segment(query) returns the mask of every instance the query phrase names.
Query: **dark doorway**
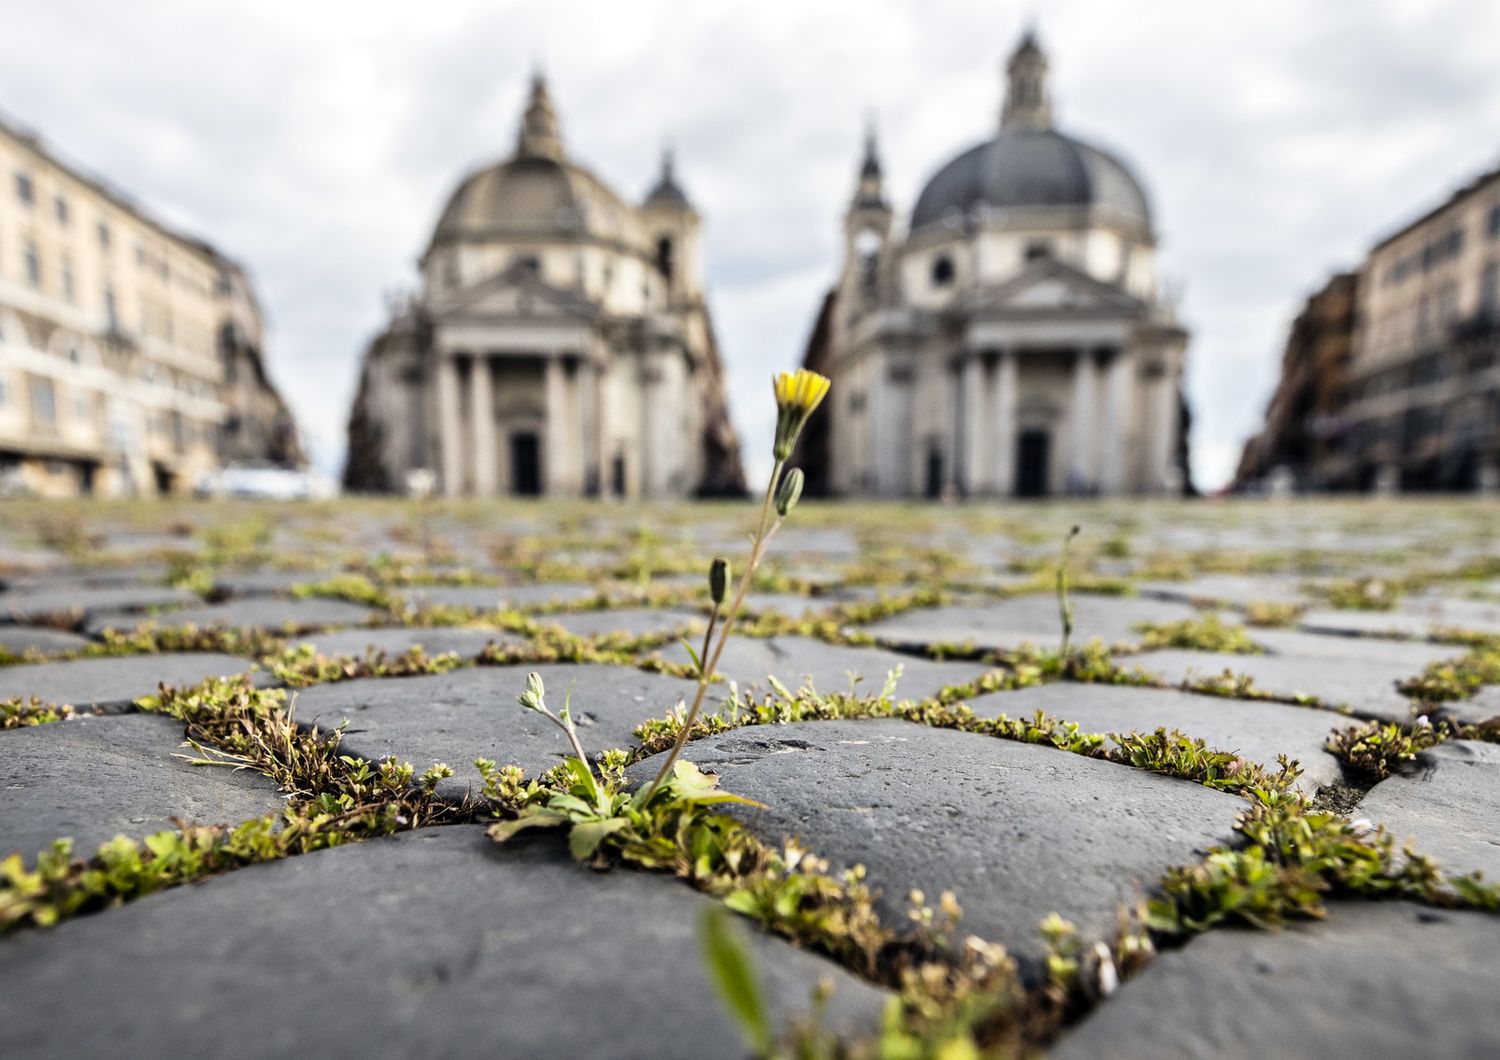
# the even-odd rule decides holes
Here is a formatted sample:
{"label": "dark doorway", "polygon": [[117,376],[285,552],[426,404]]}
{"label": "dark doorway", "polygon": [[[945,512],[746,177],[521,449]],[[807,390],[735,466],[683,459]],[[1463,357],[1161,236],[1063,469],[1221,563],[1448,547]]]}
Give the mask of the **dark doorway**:
{"label": "dark doorway", "polygon": [[935,499],[941,496],[943,487],[943,455],[940,448],[934,444],[929,447],[926,464],[924,493],[928,499]]}
{"label": "dark doorway", "polygon": [[510,435],[512,493],[522,496],[538,496],[541,492],[540,451],[538,436],[529,432]]}
{"label": "dark doorway", "polygon": [[1035,429],[1020,431],[1017,454],[1016,494],[1020,497],[1042,497],[1047,495],[1050,436],[1047,431]]}
{"label": "dark doorway", "polygon": [[626,493],[626,461],[623,453],[617,453],[613,458],[611,465],[611,490],[613,496],[623,498]]}

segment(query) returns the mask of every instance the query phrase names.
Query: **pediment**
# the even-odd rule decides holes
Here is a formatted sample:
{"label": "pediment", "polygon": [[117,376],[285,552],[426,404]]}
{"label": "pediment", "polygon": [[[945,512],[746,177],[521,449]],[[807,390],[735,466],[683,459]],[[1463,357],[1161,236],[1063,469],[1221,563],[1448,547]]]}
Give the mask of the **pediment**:
{"label": "pediment", "polygon": [[1064,263],[1049,259],[1032,262],[1021,274],[994,288],[980,293],[970,308],[981,313],[1018,313],[1029,314],[1074,313],[1089,315],[1133,314],[1144,308],[1142,301],[1113,285],[1103,283]]}
{"label": "pediment", "polygon": [[434,317],[443,318],[552,320],[575,322],[590,320],[596,315],[595,306],[587,299],[573,292],[560,289],[546,283],[530,268],[522,264],[517,264],[492,277],[465,289],[433,298],[429,307]]}

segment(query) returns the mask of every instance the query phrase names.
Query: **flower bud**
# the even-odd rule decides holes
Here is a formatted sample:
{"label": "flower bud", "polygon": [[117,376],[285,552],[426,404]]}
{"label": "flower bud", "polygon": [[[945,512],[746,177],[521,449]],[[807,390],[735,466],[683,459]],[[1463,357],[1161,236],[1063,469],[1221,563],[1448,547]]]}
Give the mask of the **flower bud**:
{"label": "flower bud", "polygon": [[804,474],[800,468],[792,468],[784,475],[777,494],[775,502],[778,515],[785,518],[796,505],[801,495],[804,484]]}
{"label": "flower bud", "polygon": [[518,703],[524,708],[540,712],[545,709],[544,702],[545,691],[542,679],[539,673],[532,672],[528,674],[526,689],[518,698]]}
{"label": "flower bud", "polygon": [[714,604],[718,605],[724,602],[730,578],[730,569],[728,560],[724,557],[720,556],[714,558],[711,564],[709,574],[709,585],[711,598]]}

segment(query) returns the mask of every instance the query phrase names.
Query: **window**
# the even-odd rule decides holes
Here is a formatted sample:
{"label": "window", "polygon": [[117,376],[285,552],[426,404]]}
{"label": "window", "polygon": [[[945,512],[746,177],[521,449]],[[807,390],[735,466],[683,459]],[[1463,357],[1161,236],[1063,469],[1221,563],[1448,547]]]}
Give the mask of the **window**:
{"label": "window", "polygon": [[1480,308],[1482,313],[1492,319],[1500,315],[1500,264],[1491,259],[1484,267],[1481,274],[1480,293]]}
{"label": "window", "polygon": [[74,301],[75,293],[74,276],[71,261],[65,257],[61,264],[61,274],[62,290],[64,299],[70,303]]}
{"label": "window", "polygon": [[32,418],[35,425],[49,427],[55,425],[56,419],[55,390],[51,380],[33,377],[30,381],[30,393]]}
{"label": "window", "polygon": [[933,261],[931,272],[931,278],[933,286],[940,287],[949,285],[953,282],[954,274],[953,260],[947,255],[941,255]]}
{"label": "window", "polygon": [[1029,242],[1026,246],[1025,251],[1025,261],[1031,261],[1047,258],[1051,255],[1051,249],[1050,245],[1046,240]]}
{"label": "window", "polygon": [[74,401],[74,418],[81,423],[89,423],[92,419],[92,403],[86,395],[78,395]]}
{"label": "window", "polygon": [[38,250],[34,241],[27,239],[24,250],[24,268],[28,283],[33,287],[41,287],[41,264]]}
{"label": "window", "polygon": [[1487,220],[1486,229],[1488,237],[1492,239],[1500,238],[1500,203],[1498,203],[1490,209]]}
{"label": "window", "polygon": [[65,227],[69,224],[70,218],[69,204],[63,196],[59,195],[54,198],[54,209],[57,222],[60,226]]}
{"label": "window", "polygon": [[525,269],[535,274],[539,273],[540,269],[540,261],[536,256],[528,255],[520,258],[519,263]]}
{"label": "window", "polygon": [[35,196],[33,181],[29,174],[18,172],[15,175],[15,188],[17,197],[20,202],[28,207],[33,205]]}
{"label": "window", "polygon": [[7,382],[3,376],[0,376],[0,408],[3,408],[9,404],[9,394]]}
{"label": "window", "polygon": [[111,234],[110,229],[107,223],[103,221],[99,221],[97,225],[97,236],[100,248],[105,251],[109,250],[111,243]]}
{"label": "window", "polygon": [[118,309],[115,292],[111,286],[105,285],[103,295],[107,329],[111,334],[119,331]]}
{"label": "window", "polygon": [[673,241],[667,237],[662,237],[657,241],[655,262],[657,270],[670,284],[673,278],[674,270],[674,248]]}

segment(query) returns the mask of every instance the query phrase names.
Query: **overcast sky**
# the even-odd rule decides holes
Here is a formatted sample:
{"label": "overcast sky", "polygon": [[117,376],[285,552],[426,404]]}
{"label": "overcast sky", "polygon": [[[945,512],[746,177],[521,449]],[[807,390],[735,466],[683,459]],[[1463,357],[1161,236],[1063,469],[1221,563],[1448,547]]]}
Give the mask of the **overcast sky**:
{"label": "overcast sky", "polygon": [[706,220],[707,281],[731,377],[731,410],[753,456],[770,445],[767,374],[797,362],[818,301],[838,267],[840,216],[853,188],[864,114],[877,113],[889,190],[903,215],[936,167],[995,129],[1002,62],[1033,15],[1050,55],[1058,125],[1124,156],[1144,182],[1155,210],[1164,276],[1182,292],[1181,314],[1192,333],[1189,360],[1195,475],[1208,488],[1225,481],[1273,386],[1286,327],[1303,297],[1379,238],[1500,159],[1500,5],[1491,0],[1263,0],[1253,5],[1182,0],[983,3],[972,0],[740,2],[401,2],[142,0],[0,0],[0,109],[37,130],[63,156],[118,183],[155,213],[208,239],[251,268],[268,314],[270,371],[292,402],[321,467],[338,470],[360,350],[382,323],[384,293],[415,284],[415,264],[442,204],[464,172],[510,152],[530,66],[544,64],[569,151],[629,199],[651,186],[663,141],[676,145],[681,180]]}

